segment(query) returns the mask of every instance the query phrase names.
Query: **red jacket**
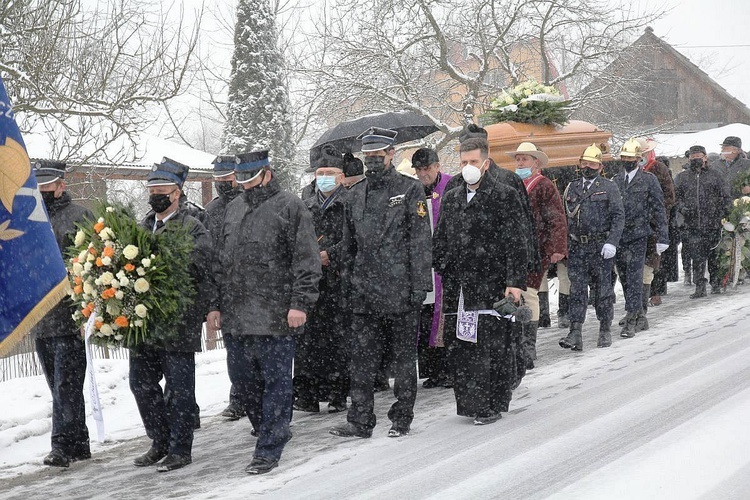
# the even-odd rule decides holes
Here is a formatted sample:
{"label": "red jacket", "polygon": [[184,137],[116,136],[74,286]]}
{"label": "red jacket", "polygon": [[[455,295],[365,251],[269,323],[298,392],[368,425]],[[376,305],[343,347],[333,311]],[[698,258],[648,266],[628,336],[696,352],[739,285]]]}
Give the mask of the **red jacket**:
{"label": "red jacket", "polygon": [[550,180],[541,174],[538,174],[523,180],[528,192],[531,208],[535,223],[541,258],[541,271],[530,274],[527,281],[527,286],[538,289],[543,276],[550,264],[550,258],[555,252],[567,256],[567,219],[563,207],[561,197],[558,190]]}

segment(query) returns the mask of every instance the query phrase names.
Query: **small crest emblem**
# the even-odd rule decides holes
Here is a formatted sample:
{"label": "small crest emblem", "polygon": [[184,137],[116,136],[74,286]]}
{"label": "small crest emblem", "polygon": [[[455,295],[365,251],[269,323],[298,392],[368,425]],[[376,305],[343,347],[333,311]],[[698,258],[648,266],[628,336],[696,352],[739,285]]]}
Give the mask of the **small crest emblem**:
{"label": "small crest emblem", "polygon": [[425,202],[423,201],[418,201],[417,203],[417,207],[416,212],[418,216],[423,218],[427,215],[427,211]]}

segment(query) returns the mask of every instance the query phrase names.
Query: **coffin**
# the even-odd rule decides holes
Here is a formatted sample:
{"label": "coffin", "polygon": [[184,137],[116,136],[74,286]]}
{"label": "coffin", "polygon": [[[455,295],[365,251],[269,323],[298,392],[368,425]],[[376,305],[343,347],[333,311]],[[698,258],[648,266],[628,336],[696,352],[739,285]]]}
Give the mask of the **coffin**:
{"label": "coffin", "polygon": [[572,120],[563,126],[545,125],[537,125],[515,122],[504,122],[486,126],[491,158],[501,167],[515,171],[515,160],[505,153],[515,151],[521,142],[531,142],[546,153],[550,159],[548,167],[569,166],[576,165],[583,151],[592,144],[596,144],[603,152],[603,161],[608,161],[612,159],[609,145],[609,141],[612,136],[610,132],[602,130],[595,125],[584,121]]}

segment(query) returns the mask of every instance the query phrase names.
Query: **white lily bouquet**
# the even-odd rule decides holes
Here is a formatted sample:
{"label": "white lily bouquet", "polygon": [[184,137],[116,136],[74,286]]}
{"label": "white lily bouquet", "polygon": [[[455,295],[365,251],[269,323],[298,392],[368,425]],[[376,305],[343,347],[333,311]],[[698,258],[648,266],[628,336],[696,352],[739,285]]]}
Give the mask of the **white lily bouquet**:
{"label": "white lily bouquet", "polygon": [[133,347],[144,342],[150,342],[176,335],[176,320],[192,305],[195,293],[189,271],[192,240],[184,228],[179,227],[154,235],[146,229],[139,226],[130,209],[114,205],[102,205],[95,210],[96,221],[84,221],[75,235],[74,245],[69,248],[67,265],[72,287],[71,297],[78,308],[72,318],[83,327],[91,315],[95,315],[93,338],[95,343],[113,346]]}
{"label": "white lily bouquet", "polygon": [[487,125],[507,121],[548,125],[555,124],[563,125],[569,121],[569,107],[570,101],[566,100],[555,87],[543,85],[533,80],[527,80],[512,88],[505,89],[500,96],[492,100],[490,109],[482,117],[482,124]]}

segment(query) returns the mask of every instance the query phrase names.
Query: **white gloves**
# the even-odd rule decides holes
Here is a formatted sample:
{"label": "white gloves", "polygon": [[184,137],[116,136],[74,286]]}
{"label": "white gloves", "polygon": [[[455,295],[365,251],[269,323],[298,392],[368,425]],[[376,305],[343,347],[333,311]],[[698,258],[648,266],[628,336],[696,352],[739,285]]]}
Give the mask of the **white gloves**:
{"label": "white gloves", "polygon": [[613,244],[606,243],[603,247],[601,253],[602,257],[605,259],[610,259],[614,257],[616,253],[616,248]]}
{"label": "white gloves", "polygon": [[667,244],[660,243],[656,243],[656,251],[658,255],[660,255],[669,248],[669,245]]}

